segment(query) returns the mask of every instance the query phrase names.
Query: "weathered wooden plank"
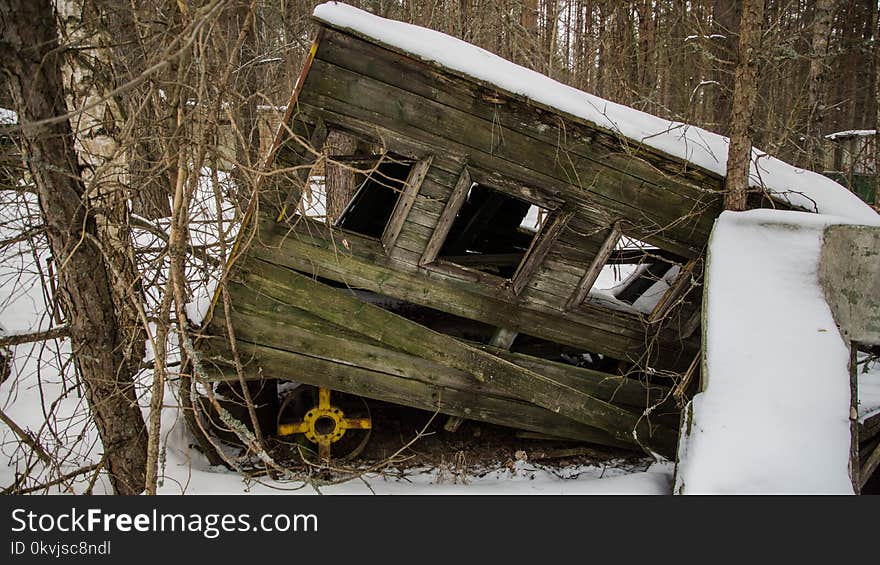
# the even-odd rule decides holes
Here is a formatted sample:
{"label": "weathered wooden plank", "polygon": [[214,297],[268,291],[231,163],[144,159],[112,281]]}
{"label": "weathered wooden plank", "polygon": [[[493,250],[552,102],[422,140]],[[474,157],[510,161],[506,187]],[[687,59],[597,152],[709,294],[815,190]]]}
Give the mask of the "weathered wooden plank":
{"label": "weathered wooden plank", "polygon": [[880,435],[880,412],[866,419],[859,424],[859,435],[860,441],[866,441]]}
{"label": "weathered wooden plank", "polygon": [[[496,328],[489,340],[489,346],[503,350],[509,350],[517,337],[518,332],[504,328]],[[444,425],[444,429],[449,432],[456,432],[465,419],[458,416],[450,416]]]}
{"label": "weathered wooden plank", "polygon": [[[432,169],[454,170],[459,171],[464,158],[464,154],[456,153],[452,147],[444,147],[420,139],[422,132],[415,130],[404,133],[383,127],[380,116],[350,108],[346,109],[344,104],[336,110],[330,110],[320,105],[320,100],[318,106],[301,101],[299,105],[310,116],[320,117],[357,135],[367,136],[378,133],[383,143],[389,150],[402,155],[422,154],[426,151],[445,151],[445,154],[436,153]],[[684,257],[698,257],[712,226],[695,226],[687,230],[687,239],[683,240],[670,233],[657,221],[647,217],[640,217],[647,227],[646,234],[636,236],[643,241],[672,251]],[[567,183],[517,164],[511,164],[491,156],[481,155],[480,160],[489,162],[488,167],[494,166],[511,171],[529,183],[564,193],[573,189]],[[573,201],[580,215],[587,213],[592,217],[601,218],[607,225],[610,217],[618,218],[633,214],[635,209],[605,199],[600,195],[590,193],[588,197],[602,204]]]}
{"label": "weathered wooden plank", "polygon": [[[232,314],[231,319],[236,328],[238,340],[278,350],[301,354],[325,360],[456,390],[469,392],[476,396],[492,396],[529,402],[521,395],[512,395],[489,383],[479,383],[467,373],[387,348],[375,342],[369,343],[325,332],[317,332],[301,328],[288,317],[275,317],[238,310]],[[665,401],[669,393],[661,387],[649,388],[631,379],[605,374],[487,347],[486,350],[525,368],[553,377],[568,386],[629,410],[634,408],[640,411],[653,404],[657,422],[664,421],[659,414],[673,415],[673,420],[666,419],[665,423],[677,424],[677,416]],[[226,345],[225,337],[218,340],[208,340],[203,347],[207,350],[222,350]],[[261,373],[262,378],[284,377],[276,374]],[[217,318],[217,324],[226,322],[222,315]],[[667,396],[659,395],[665,391]]]}
{"label": "weathered wooden plank", "polygon": [[[534,101],[527,101],[513,93],[500,93],[495,86],[479,85],[473,78],[455,76],[454,71],[443,70],[363,39],[330,28],[319,49],[318,58],[395,86],[419,96],[432,98],[443,104],[498,122],[508,127],[519,129],[541,142],[553,146],[561,145],[568,151],[578,153],[595,153],[600,149],[603,155],[623,152],[646,163],[639,171],[649,180],[664,174],[671,178],[665,182],[682,184],[685,194],[692,185],[715,188],[720,194],[723,182],[717,174],[695,167],[689,163],[628,140],[624,141],[614,132],[608,131],[574,116],[559,117],[560,112],[552,108],[549,114],[537,109]],[[350,53],[358,53],[360,57],[352,57]]]}
{"label": "weathered wooden plank", "polygon": [[440,217],[438,222],[420,260],[420,265],[426,265],[435,261],[447,237],[455,219],[464,202],[473,183],[467,166],[462,171]]}
{"label": "weathered wooden plank", "polygon": [[[588,190],[630,207],[637,206],[650,215],[665,211],[665,221],[680,220],[690,212],[693,203],[670,191],[665,191],[643,179],[601,164],[594,160],[570,153],[560,158],[558,148],[535,140],[505,126],[406,92],[398,88],[319,60],[315,62],[310,72],[312,88],[303,92],[304,100],[315,101],[330,98],[343,102],[348,106],[379,113],[384,122],[402,130],[406,126],[415,127],[425,135],[435,136],[462,147],[464,152],[473,156],[479,153],[500,157],[508,163],[519,163],[533,170],[542,171],[573,186],[581,186],[581,192]],[[396,101],[391,109],[387,103],[390,98]],[[508,166],[493,169],[505,171]]]}
{"label": "weathered wooden plank", "polygon": [[860,492],[880,465],[880,441],[878,444],[872,449],[867,457],[861,465],[858,472],[859,482],[859,490]]}
{"label": "weathered wooden plank", "polygon": [[408,176],[403,194],[399,197],[381,239],[384,249],[388,252],[394,247],[401,230],[415,202],[425,177],[433,159],[429,156],[420,160],[413,165]]}
{"label": "weathered wooden plank", "polygon": [[[472,163],[482,169],[510,172],[519,169],[546,174],[564,183],[566,199],[591,198],[610,209],[621,209],[630,220],[643,222],[646,218],[661,231],[676,235],[680,241],[693,241],[693,234],[708,234],[712,217],[706,214],[691,214],[697,204],[670,191],[657,190],[657,186],[639,178],[577,155],[569,154],[560,159],[554,148],[499,125],[426,99],[410,95],[393,87],[324,63],[320,62],[311,69],[317,86],[306,93],[305,101],[332,112],[386,124],[398,132],[437,146],[446,146],[457,153],[470,156]],[[383,102],[390,98],[397,100],[393,109]]]}
{"label": "weathered wooden plank", "polygon": [[666,429],[652,426],[646,421],[631,413],[546,377],[440,334],[378,307],[365,303],[300,274],[256,259],[249,260],[238,275],[248,284],[276,299],[304,309],[315,315],[350,328],[392,347],[429,360],[470,373],[478,380],[489,382],[509,394],[526,394],[531,402],[582,423],[605,430],[619,441],[629,441],[635,433],[642,444],[669,457],[674,454],[676,438],[674,433]]}
{"label": "weathered wooden plank", "polygon": [[324,233],[330,231],[323,224],[311,225],[304,219],[297,226],[286,227],[264,219],[259,226],[259,241],[263,243],[250,249],[251,254],[278,264],[343,283],[349,286],[371,290],[453,314],[499,326],[509,327],[546,339],[586,349],[621,359],[638,359],[645,342],[645,332],[629,318],[618,313],[599,310],[585,310],[586,316],[573,313],[564,318],[559,318],[559,312],[537,310],[531,305],[513,301],[514,295],[507,296],[483,285],[475,285],[466,280],[451,278],[450,273],[416,268],[387,257],[374,241],[352,234],[347,235],[348,248],[344,248]]}
{"label": "weathered wooden plank", "polygon": [[695,273],[699,260],[695,259],[683,265],[679,274],[669,290],[663,294],[649,316],[649,322],[656,322],[664,318],[676,304],[691,288],[692,279],[695,277]]}
{"label": "weathered wooden plank", "polygon": [[413,238],[419,238],[420,241],[427,242],[433,234],[436,223],[439,219],[439,216],[433,218],[434,222],[434,226],[427,226],[415,222],[414,220],[418,219],[425,222],[429,221],[420,210],[413,208],[404,225],[404,229],[412,234]]}
{"label": "weathered wooden plank", "polygon": [[536,270],[542,263],[550,248],[573,215],[573,211],[568,210],[557,214],[549,223],[542,228],[541,233],[536,235],[523,261],[518,268],[512,280],[512,291],[518,295],[532,279]]}
{"label": "weathered wooden plank", "polygon": [[542,272],[534,277],[530,282],[526,291],[522,293],[523,297],[533,301],[542,295],[548,295],[553,297],[552,302],[555,309],[564,309],[565,304],[571,295],[576,285],[556,277],[554,272]]}
{"label": "weathered wooden plank", "polygon": [[548,376],[574,387],[589,387],[590,394],[612,403],[641,410],[651,406],[657,406],[659,411],[678,414],[671,396],[671,389],[665,386],[644,382],[624,376],[612,375],[589,369],[551,361],[523,354],[503,350],[489,346],[482,346],[488,351],[504,359]]}
{"label": "weathered wooden plank", "polygon": [[619,241],[622,235],[620,223],[615,223],[612,227],[604,243],[595,256],[579,282],[576,290],[571,296],[566,306],[569,309],[576,307],[582,303],[593,286],[611,254]]}
{"label": "weathered wooden plank", "polygon": [[[560,437],[618,447],[633,448],[632,442],[619,441],[602,430],[579,423],[539,407],[524,402],[450,389],[379,372],[325,360],[298,353],[283,351],[241,341],[239,345],[240,354],[245,358],[245,371],[249,378],[257,378],[261,375],[270,375],[343,392],[427,410],[434,411],[521,429],[536,431]],[[233,368],[222,361],[229,358],[225,351],[214,352],[208,351],[206,355],[210,377],[216,380],[237,379]]]}
{"label": "weathered wooden plank", "polygon": [[[501,391],[492,388],[490,384],[478,382],[465,372],[393,350],[366,336],[308,313],[303,310],[274,299],[237,282],[230,282],[229,291],[233,306],[233,319],[239,339],[283,350],[298,352],[329,360],[423,381],[427,383],[483,393],[505,396]],[[669,389],[660,385],[645,383],[629,378],[506,351],[517,333],[510,330],[498,331],[498,341],[482,348],[511,362],[553,377],[569,386],[608,402],[641,410],[668,397]],[[205,348],[220,349],[226,341],[224,314],[220,311],[205,332]]]}

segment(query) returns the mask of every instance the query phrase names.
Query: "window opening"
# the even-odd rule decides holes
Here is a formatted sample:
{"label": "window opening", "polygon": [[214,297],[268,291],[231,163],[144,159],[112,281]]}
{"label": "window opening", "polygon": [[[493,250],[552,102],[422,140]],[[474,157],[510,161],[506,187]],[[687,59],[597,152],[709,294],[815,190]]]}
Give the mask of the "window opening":
{"label": "window opening", "polygon": [[549,210],[508,195],[478,183],[473,182],[437,257],[452,263],[509,279],[513,277],[535,238],[548,218]]}
{"label": "window opening", "polygon": [[325,177],[321,171],[321,174],[313,174],[308,177],[308,181],[297,213],[321,222],[325,222],[327,213],[327,199]]}
{"label": "window opening", "polygon": [[371,237],[380,238],[405,187],[407,179],[413,165],[412,161],[384,154],[378,160],[374,166],[361,175],[363,179],[353,197],[336,222],[336,226]]}
{"label": "window opening", "polygon": [[406,185],[407,179],[414,164],[413,160],[382,151],[378,147],[353,136],[335,131],[328,136],[328,141],[325,145],[325,156],[316,162],[309,173],[297,211],[300,215],[373,238],[380,238]]}
{"label": "window opening", "polygon": [[588,301],[618,309],[650,314],[676,281],[686,260],[674,254],[651,245],[630,236],[622,236],[600,272],[588,295]]}

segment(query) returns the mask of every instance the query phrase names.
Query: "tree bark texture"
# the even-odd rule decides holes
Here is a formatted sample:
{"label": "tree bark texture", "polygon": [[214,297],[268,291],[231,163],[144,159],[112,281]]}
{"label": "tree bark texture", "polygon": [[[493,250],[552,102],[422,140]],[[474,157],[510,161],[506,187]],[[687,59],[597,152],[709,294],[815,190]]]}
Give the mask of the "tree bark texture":
{"label": "tree bark texture", "polygon": [[69,327],[75,364],[84,385],[87,400],[106,454],[107,466],[114,491],[119,494],[138,494],[144,489],[147,432],[135,395],[130,354],[132,344],[126,342],[115,307],[113,287],[101,248],[95,213],[90,207],[75,150],[75,143],[65,105],[61,71],[63,52],[59,48],[54,10],[48,0],[5,0],[0,7],[0,64],[9,81],[22,129],[22,140],[27,164],[34,181],[53,259],[57,269],[60,303]]}
{"label": "tree bark texture", "polygon": [[744,0],[740,28],[739,59],[736,69],[730,124],[730,143],[728,155],[725,202],[725,208],[731,210],[744,210],[746,206],[752,150],[750,131],[757,93],[757,53],[760,43],[763,24],[764,0]]}
{"label": "tree bark texture", "polygon": [[823,167],[823,126],[825,110],[824,92],[828,66],[827,62],[829,31],[833,14],[833,0],[817,0],[814,10],[810,63],[808,77],[808,101],[809,109],[807,119],[807,130],[805,135],[807,147],[807,166],[812,170],[821,172]]}

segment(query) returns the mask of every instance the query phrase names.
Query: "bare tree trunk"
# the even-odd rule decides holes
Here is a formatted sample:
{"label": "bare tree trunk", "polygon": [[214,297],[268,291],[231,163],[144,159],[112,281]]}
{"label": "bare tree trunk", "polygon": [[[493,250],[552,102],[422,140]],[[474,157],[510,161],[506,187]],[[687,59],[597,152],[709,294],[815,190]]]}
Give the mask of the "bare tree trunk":
{"label": "bare tree trunk", "polygon": [[639,66],[639,79],[638,83],[641,89],[642,98],[647,101],[653,101],[656,84],[656,73],[655,50],[656,46],[654,17],[651,0],[642,0],[637,4],[638,16]]}
{"label": "bare tree trunk", "polygon": [[0,4],[0,58],[3,71],[8,77],[22,129],[22,139],[28,165],[33,177],[54,262],[58,267],[60,303],[69,325],[75,363],[84,384],[88,403],[106,454],[107,465],[115,492],[119,494],[138,494],[144,489],[147,433],[135,395],[130,355],[131,344],[127,343],[116,312],[112,279],[104,260],[95,213],[90,207],[74,147],[74,137],[66,114],[60,69],[62,64],[53,9],[48,0],[9,0]]}
{"label": "bare tree trunk", "polygon": [[751,126],[757,91],[757,52],[760,43],[763,24],[764,0],[744,0],[740,27],[739,58],[736,69],[730,125],[730,145],[728,154],[725,203],[725,208],[731,210],[745,210],[746,205],[751,159]]}
{"label": "bare tree trunk", "polygon": [[[326,212],[328,224],[333,224],[341,215],[348,203],[354,195],[356,179],[354,171],[341,165],[332,163],[326,161],[325,166]],[[344,156],[354,154],[358,145],[355,139],[345,134],[333,131],[328,136],[324,146],[324,153],[329,156]]]}
{"label": "bare tree trunk", "polygon": [[139,306],[142,300],[129,228],[128,154],[123,144],[124,113],[117,98],[105,95],[115,88],[110,49],[112,42],[100,26],[100,15],[88,0],[57,0],[58,19],[67,41],[66,62],[62,67],[67,105],[75,114],[71,121],[74,138],[74,148],[78,158],[89,207],[94,213],[98,240],[109,272],[114,306],[121,334],[127,373],[133,375],[138,371],[144,352],[146,320],[139,317]]}
{"label": "bare tree trunk", "polygon": [[733,68],[736,63],[737,55],[737,47],[742,9],[742,1],[715,0],[713,7],[713,33],[712,44],[714,48],[715,63],[714,68],[714,79],[717,83],[717,95],[715,105],[716,113],[715,118],[716,130],[723,134],[729,134],[729,126],[731,122],[733,83]]}
{"label": "bare tree trunk", "polygon": [[[876,183],[875,185],[874,206],[880,210],[880,29],[875,29],[875,40],[873,44],[874,85],[875,111],[875,135],[873,139],[874,155],[874,175]],[[880,16],[877,22],[880,27]]]}
{"label": "bare tree trunk", "polygon": [[807,167],[815,171],[821,171],[823,164],[822,139],[825,108],[825,92],[829,30],[833,13],[833,0],[818,0],[814,6],[814,15],[812,29],[811,53],[808,80],[808,100],[809,108],[805,135],[807,148]]}

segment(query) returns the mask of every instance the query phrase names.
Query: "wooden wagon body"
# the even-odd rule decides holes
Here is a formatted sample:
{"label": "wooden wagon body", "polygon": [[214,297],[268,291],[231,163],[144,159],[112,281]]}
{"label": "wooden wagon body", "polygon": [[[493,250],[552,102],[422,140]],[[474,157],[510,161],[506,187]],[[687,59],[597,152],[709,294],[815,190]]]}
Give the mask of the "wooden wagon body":
{"label": "wooden wagon body", "polygon": [[[708,235],[722,207],[723,179],[718,175],[569,114],[342,27],[319,21],[320,29],[276,139],[262,185],[240,234],[229,275],[229,320],[221,301],[215,304],[198,344],[213,379],[237,379],[229,335],[232,328],[243,372],[247,379],[287,379],[470,419],[481,420],[557,436],[617,446],[645,447],[671,456],[678,424],[676,401],[699,371],[701,268]],[[338,217],[326,218],[325,170],[332,165],[356,180],[355,193]],[[597,279],[614,272],[616,265],[630,273],[611,288],[598,289]],[[353,141],[342,155],[326,142],[339,134]],[[318,200],[318,214],[308,210]]]}

